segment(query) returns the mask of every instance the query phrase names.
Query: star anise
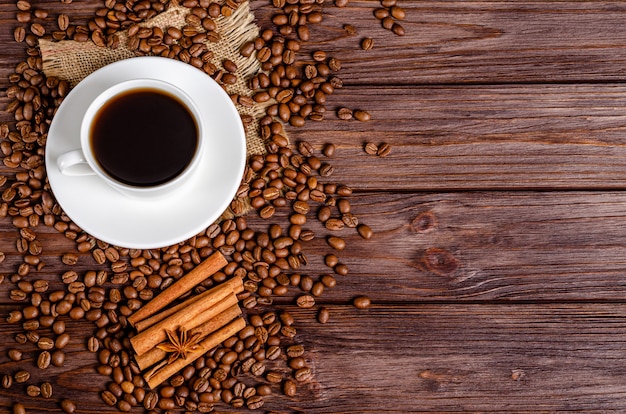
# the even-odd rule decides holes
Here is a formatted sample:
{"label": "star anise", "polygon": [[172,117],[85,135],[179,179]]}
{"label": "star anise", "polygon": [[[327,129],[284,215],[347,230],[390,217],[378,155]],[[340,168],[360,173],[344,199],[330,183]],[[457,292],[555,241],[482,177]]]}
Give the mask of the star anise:
{"label": "star anise", "polygon": [[170,364],[179,358],[186,359],[188,353],[196,350],[200,348],[201,333],[197,332],[189,336],[186,328],[180,327],[177,335],[175,332],[166,329],[165,331],[169,341],[162,343],[156,346],[167,353],[171,354],[168,359],[168,364]]}

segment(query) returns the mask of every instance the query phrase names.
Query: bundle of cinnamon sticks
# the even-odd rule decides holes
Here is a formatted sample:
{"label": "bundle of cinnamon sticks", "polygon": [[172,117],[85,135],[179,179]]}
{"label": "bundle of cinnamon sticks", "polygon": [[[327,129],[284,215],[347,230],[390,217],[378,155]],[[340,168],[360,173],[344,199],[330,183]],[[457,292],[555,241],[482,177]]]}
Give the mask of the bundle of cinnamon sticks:
{"label": "bundle of cinnamon sticks", "polygon": [[246,324],[238,305],[237,294],[243,292],[243,283],[240,277],[234,277],[200,294],[192,297],[176,305],[171,304],[228,263],[220,252],[216,252],[129,317],[128,321],[138,333],[129,340],[136,354],[135,359],[149,387],[154,388],[228,338],[240,331]]}

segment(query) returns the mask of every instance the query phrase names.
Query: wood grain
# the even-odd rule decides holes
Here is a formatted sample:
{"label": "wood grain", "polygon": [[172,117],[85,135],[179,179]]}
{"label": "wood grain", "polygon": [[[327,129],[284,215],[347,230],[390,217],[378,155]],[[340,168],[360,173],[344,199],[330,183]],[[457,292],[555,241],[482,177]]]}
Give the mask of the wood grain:
{"label": "wood grain", "polygon": [[[348,303],[356,294],[368,294],[376,301],[387,303],[455,302],[524,301],[556,302],[573,301],[623,301],[626,269],[626,236],[623,231],[626,225],[626,195],[620,192],[553,193],[521,192],[474,192],[421,194],[365,193],[351,197],[352,211],[374,230],[374,237],[366,242],[354,230],[346,228],[340,232],[328,232],[314,219],[315,211],[311,212],[306,227],[314,231],[318,238],[303,245],[309,264],[300,268],[299,272],[313,277],[334,272],[323,264],[324,256],[333,252],[350,268],[349,276],[337,276],[338,288],[325,290],[322,298],[332,303]],[[35,276],[49,279],[52,289],[64,288],[58,277],[68,269],[58,258],[73,249],[73,244],[53,229],[42,228],[39,237],[45,247],[43,258],[47,266]],[[21,261],[20,256],[14,251],[16,236],[5,224],[1,235],[7,259],[0,267],[0,272],[10,274]],[[81,254],[77,265],[70,267],[81,274],[88,270],[109,269],[95,264],[90,254]],[[347,241],[347,249],[338,253],[326,244],[328,234],[339,235]],[[269,223],[252,213],[248,218],[249,227],[263,232]],[[280,209],[271,222],[288,228],[288,209]],[[0,284],[0,303],[8,303],[8,292],[12,284]],[[289,294],[277,302],[290,303],[301,291],[293,287]]]}
{"label": "wood grain", "polygon": [[[307,349],[305,357],[315,376],[312,381],[299,385],[298,398],[285,398],[274,385],[274,395],[267,398],[264,409],[282,412],[333,413],[518,412],[531,413],[565,411],[604,412],[623,412],[626,408],[625,397],[622,338],[626,335],[626,308],[622,305],[451,305],[375,305],[364,311],[344,306],[329,306],[331,321],[323,326],[314,320],[315,309],[286,308],[295,316],[299,342]],[[46,380],[54,382],[55,399],[74,398],[81,412],[116,413],[101,402],[98,392],[105,384],[105,379],[94,372],[95,356],[84,350],[84,344],[73,340],[66,367],[43,370],[31,369],[34,384]],[[27,401],[29,412],[55,412],[56,402],[38,398]],[[20,400],[23,386],[15,385],[0,396],[0,410],[7,410],[12,400]],[[5,328],[0,340],[2,348],[11,347],[11,329]],[[79,338],[78,329],[91,330],[88,324],[78,322],[70,325],[72,334]],[[13,371],[14,364],[2,360],[0,372]],[[285,364],[283,360],[272,363],[277,367]],[[254,379],[247,376],[241,379],[255,383]]]}
{"label": "wood grain", "polygon": [[[485,83],[539,83],[601,81],[621,81],[623,77],[621,68],[625,57],[624,41],[626,34],[623,22],[626,11],[623,3],[601,1],[583,2],[431,1],[403,1],[399,3],[406,11],[407,18],[401,22],[408,34],[402,38],[382,29],[372,13],[379,4],[378,0],[350,1],[347,8],[328,8],[323,23],[311,29],[312,42],[304,50],[322,49],[332,53],[342,60],[345,70],[342,76],[347,84],[369,85],[452,84]],[[360,39],[367,36],[374,39],[374,49],[367,51],[359,50]],[[358,34],[350,37],[343,29],[344,23],[357,27]],[[273,12],[268,6],[268,13],[263,9],[258,15],[262,25],[266,15]]]}
{"label": "wood grain", "polygon": [[[381,28],[371,12],[380,4],[376,1],[351,1],[350,6],[342,9],[331,7],[325,9],[326,17],[322,24],[312,27],[312,42],[305,47],[305,52],[321,48],[336,55],[344,62],[343,78],[349,84],[384,84],[388,85],[482,83],[541,83],[621,80],[626,57],[624,42],[626,31],[623,25],[626,10],[621,2],[511,2],[447,1],[442,2],[402,1],[408,15],[404,22],[408,35],[400,38]],[[11,29],[0,32],[0,79],[5,79],[15,65],[10,63],[19,49],[12,41],[15,7],[10,2],[0,5],[0,25]],[[72,4],[72,20],[83,24],[101,3],[80,1]],[[265,25],[275,9],[258,2],[254,7],[260,26]],[[35,3],[51,11],[67,10],[56,0],[40,0]],[[364,36],[373,37],[376,47],[368,52],[359,50],[359,39]],[[358,30],[358,36],[348,36],[343,29],[343,24],[353,24]],[[45,22],[51,31],[55,24],[52,15]]]}
{"label": "wood grain", "polygon": [[[605,85],[528,85],[400,88],[369,86],[343,88],[329,99],[333,108],[343,107],[368,110],[372,115],[371,122],[341,121],[332,110],[323,122],[309,122],[303,130],[290,130],[290,136],[294,141],[307,140],[320,147],[327,142],[334,142],[340,147],[332,161],[341,180],[363,190],[407,190],[420,191],[492,189],[623,189],[626,177],[624,168],[624,133],[626,129],[626,118],[622,109],[626,103],[626,90],[622,84]],[[388,142],[392,147],[390,155],[384,159],[366,155],[363,149],[365,142]]]}
{"label": "wood grain", "polygon": [[[290,128],[289,135],[293,143],[306,139],[319,150],[326,142],[334,142],[339,148],[331,161],[336,171],[333,177],[360,190],[377,191],[385,190],[416,191],[539,189],[589,190],[600,189],[623,190],[626,186],[626,149],[624,137],[626,133],[626,86],[619,84],[587,85],[528,85],[429,87],[345,87],[329,98],[329,110],[323,122],[309,121],[303,129]],[[368,110],[372,115],[372,122],[340,121],[334,112],[340,107]],[[384,159],[366,155],[362,147],[368,141],[376,143],[387,142],[393,146],[390,155]],[[6,104],[6,98],[1,98],[0,105]]]}
{"label": "wood grain", "polygon": [[[299,270],[304,274],[334,273],[323,264],[323,256],[335,253],[351,269],[348,276],[338,277],[338,288],[326,290],[322,299],[344,304],[358,294],[368,294],[376,301],[385,303],[443,301],[623,301],[626,269],[626,237],[622,229],[626,226],[626,196],[621,193],[592,193],[476,192],[471,193],[397,194],[361,194],[351,198],[352,211],[374,230],[374,238],[365,242],[352,228],[332,233],[344,237],[347,242],[347,249],[338,253],[327,245],[324,230],[314,218],[304,226],[315,231],[318,237],[311,245],[305,244],[309,264]],[[262,220],[251,217],[247,221],[255,228],[263,228]]]}
{"label": "wood grain", "polygon": [[[324,5],[324,23],[312,27],[312,41],[302,47],[303,64],[312,51],[321,49],[343,61],[340,75],[346,85],[329,98],[325,121],[287,130],[292,141],[309,140],[318,151],[327,142],[336,143],[335,173],[327,180],[353,186],[352,211],[376,233],[371,241],[362,240],[352,228],[338,233],[349,242],[345,251],[335,252],[351,271],[325,292],[312,310],[293,307],[296,287],[266,310],[289,310],[296,318],[297,342],[305,345],[307,363],[313,368],[315,379],[299,386],[298,397],[285,398],[276,387],[262,410],[279,412],[338,413],[489,412],[551,413],[556,412],[621,413],[626,411],[624,376],[626,237],[625,106],[626,4],[615,1],[434,1],[404,0],[406,37],[398,37],[382,29],[372,14],[378,0],[352,0],[345,9]],[[96,356],[86,351],[86,341],[96,328],[86,320],[67,323],[71,339],[64,368],[36,369],[36,346],[25,346],[25,362],[10,362],[7,354],[20,327],[3,322],[8,312],[20,306],[7,298],[13,284],[7,280],[22,260],[16,249],[17,232],[8,219],[0,219],[0,250],[6,254],[0,273],[8,277],[0,286],[0,376],[26,367],[33,376],[29,383],[53,382],[53,399],[25,398],[23,384],[0,392],[0,412],[9,412],[14,402],[24,401],[29,413],[57,413],[61,398],[75,399],[80,413],[118,413],[104,405],[99,395],[109,379],[95,373]],[[7,77],[24,57],[25,45],[14,43],[15,1],[0,2],[0,109],[6,105]],[[50,290],[64,289],[59,275],[70,269],[60,261],[63,254],[75,251],[74,243],[43,224],[35,230],[44,247],[45,268],[28,276],[50,280]],[[85,24],[103,1],[85,0],[66,5],[56,0],[31,0],[35,7],[51,11],[42,22],[48,31],[55,30],[57,13],[66,12],[74,24]],[[310,263],[299,271],[314,277],[333,272],[323,264],[323,256],[334,251],[326,244],[327,233],[310,213],[307,225],[318,237],[304,247]],[[374,119],[368,123],[338,120],[334,112],[341,107],[368,110]],[[391,143],[392,153],[386,158],[369,157],[362,149],[366,141]],[[260,25],[266,27],[276,9],[266,1],[251,3]],[[80,254],[76,272],[101,269],[88,254]],[[357,311],[349,302],[359,294],[370,295],[373,307]],[[320,305],[330,309],[330,323],[321,326],[314,318]],[[253,214],[247,219],[251,227],[264,232],[269,223]],[[363,52],[358,43],[365,36],[374,38],[374,49]],[[271,221],[288,227],[287,210],[280,210]],[[353,24],[359,34],[349,37],[342,25]],[[11,120],[11,115],[0,110],[0,122]],[[287,375],[282,358],[274,367]],[[15,174],[0,165],[0,174]],[[242,380],[251,383],[258,381],[246,375]]]}
{"label": "wood grain", "polygon": [[[455,305],[427,305],[423,306],[376,306],[365,311],[331,308],[331,323],[322,326],[311,323],[307,312],[295,312],[306,347],[316,350],[313,359],[317,381],[316,398],[312,405],[314,412],[352,413],[377,412],[493,412],[622,411],[623,397],[626,390],[617,378],[623,378],[624,370],[619,363],[623,351],[619,339],[624,329],[622,306],[534,305],[525,306]],[[307,332],[316,332],[310,338]]]}

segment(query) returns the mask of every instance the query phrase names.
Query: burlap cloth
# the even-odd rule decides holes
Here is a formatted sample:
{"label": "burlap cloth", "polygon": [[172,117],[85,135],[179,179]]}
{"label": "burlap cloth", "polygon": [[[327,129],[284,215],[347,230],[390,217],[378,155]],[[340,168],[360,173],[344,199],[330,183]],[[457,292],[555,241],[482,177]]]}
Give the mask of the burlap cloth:
{"label": "burlap cloth", "polygon": [[[43,63],[43,70],[46,75],[66,79],[73,87],[94,71],[113,62],[137,56],[128,46],[128,36],[126,32],[121,32],[115,35],[119,37],[119,46],[115,48],[98,47],[92,41],[80,42],[68,40],[61,41],[39,40]],[[215,19],[220,40],[216,42],[205,41],[206,47],[214,53],[213,63],[219,68],[225,59],[230,59],[237,64],[237,82],[225,88],[228,93],[251,97],[254,92],[247,87],[248,79],[260,71],[260,64],[254,54],[247,58],[238,53],[241,45],[258,37],[259,29],[254,22],[254,16],[247,1],[241,3],[230,17],[221,16]],[[260,133],[258,120],[266,114],[264,105],[243,106],[236,104],[239,114],[252,116],[253,121],[245,126],[247,155],[266,153],[265,146]],[[158,26],[165,31],[168,27],[175,27],[180,29],[187,24],[185,19],[190,9],[173,2],[168,9],[140,25],[148,27]],[[222,218],[245,214],[250,208],[248,199],[235,199]],[[238,203],[237,208],[232,208],[234,203]]]}

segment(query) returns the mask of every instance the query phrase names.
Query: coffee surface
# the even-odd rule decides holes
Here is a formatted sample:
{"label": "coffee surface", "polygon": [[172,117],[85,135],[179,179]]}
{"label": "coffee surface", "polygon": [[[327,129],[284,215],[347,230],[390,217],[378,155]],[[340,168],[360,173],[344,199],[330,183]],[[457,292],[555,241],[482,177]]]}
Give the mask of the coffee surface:
{"label": "coffee surface", "polygon": [[95,158],[105,172],[113,178],[123,183],[135,186],[146,187],[166,183],[180,174],[190,164],[198,144],[198,131],[196,121],[186,106],[176,98],[162,91],[151,89],[136,89],[119,95],[108,101],[97,113],[91,127],[91,141]]}

